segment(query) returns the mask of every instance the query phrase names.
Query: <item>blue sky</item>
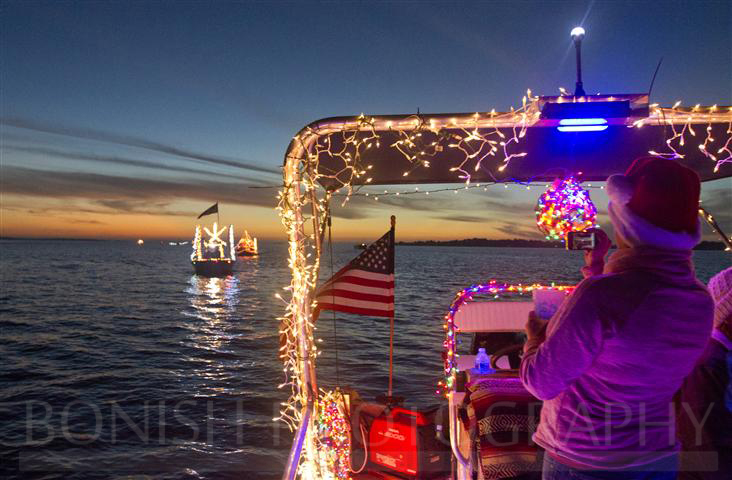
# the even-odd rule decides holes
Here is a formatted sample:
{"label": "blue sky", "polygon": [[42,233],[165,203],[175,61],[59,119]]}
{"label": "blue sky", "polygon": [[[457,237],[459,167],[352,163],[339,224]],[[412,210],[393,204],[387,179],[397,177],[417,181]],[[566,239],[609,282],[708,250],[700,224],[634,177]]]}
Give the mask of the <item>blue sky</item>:
{"label": "blue sky", "polygon": [[[732,105],[732,4],[727,1],[675,1],[293,2],[3,2],[0,24],[3,199],[2,235],[129,237],[152,236],[189,236],[195,219],[190,217],[220,197],[231,221],[273,238],[281,232],[274,210],[274,191],[249,189],[245,186],[279,183],[276,172],[292,134],[315,119],[334,115],[433,112],[504,110],[519,103],[526,88],[548,96],[573,86],[574,60],[569,30],[579,24],[588,31],[583,46],[584,83],[588,93],[646,92],[658,60],[664,58],[653,92],[653,102]],[[469,210],[486,197],[469,193],[428,208],[393,207],[408,218],[404,236],[426,238],[439,222],[449,222],[456,236],[505,237],[510,230],[531,237],[531,206],[540,192],[511,189],[490,198],[529,208],[524,218],[513,218],[519,228],[513,230],[494,222],[508,211],[497,206],[482,213]],[[342,238],[378,235],[386,213],[363,206],[365,221],[343,220]],[[723,180],[704,187],[710,204],[732,202],[730,181]]]}

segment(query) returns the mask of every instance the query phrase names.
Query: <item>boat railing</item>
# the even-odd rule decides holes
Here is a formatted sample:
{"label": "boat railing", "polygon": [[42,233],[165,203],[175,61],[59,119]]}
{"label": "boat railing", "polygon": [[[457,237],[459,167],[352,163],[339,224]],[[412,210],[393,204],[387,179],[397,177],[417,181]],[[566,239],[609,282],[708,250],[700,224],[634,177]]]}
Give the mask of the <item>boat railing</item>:
{"label": "boat railing", "polygon": [[471,467],[469,459],[464,456],[460,450],[459,439],[459,421],[457,411],[458,405],[454,403],[451,397],[449,404],[449,431],[451,448],[453,455],[456,459],[459,465],[458,479],[463,478],[469,478],[469,474],[471,471]]}
{"label": "boat railing", "polygon": [[308,403],[304,409],[299,427],[296,432],[287,461],[286,469],[282,478],[284,480],[293,480],[296,478],[301,457],[304,443],[308,433],[312,411],[312,404]]}

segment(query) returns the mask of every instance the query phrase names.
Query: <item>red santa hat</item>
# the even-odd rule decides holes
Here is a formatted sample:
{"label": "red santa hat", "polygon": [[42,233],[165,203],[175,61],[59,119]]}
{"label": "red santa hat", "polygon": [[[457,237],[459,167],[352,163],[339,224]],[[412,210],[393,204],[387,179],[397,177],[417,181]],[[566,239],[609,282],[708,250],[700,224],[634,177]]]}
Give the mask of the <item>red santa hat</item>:
{"label": "red santa hat", "polygon": [[624,175],[613,175],[608,178],[607,189],[610,201],[608,208],[611,220],[618,234],[632,246],[649,245],[662,248],[679,249],[690,249],[699,242],[701,230],[698,214],[700,190],[700,181],[697,173],[675,161],[653,157],[643,157],[634,161]]}

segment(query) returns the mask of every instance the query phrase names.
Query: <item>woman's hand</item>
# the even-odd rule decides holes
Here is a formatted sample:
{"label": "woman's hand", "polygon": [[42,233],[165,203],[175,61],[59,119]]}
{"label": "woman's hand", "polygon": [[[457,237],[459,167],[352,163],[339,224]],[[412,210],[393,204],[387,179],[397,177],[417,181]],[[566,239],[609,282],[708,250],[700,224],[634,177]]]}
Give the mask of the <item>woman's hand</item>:
{"label": "woman's hand", "polygon": [[540,343],[544,341],[546,329],[548,324],[548,320],[541,319],[533,310],[529,314],[525,328],[527,335],[527,344],[532,343]]}
{"label": "woman's hand", "polygon": [[599,229],[593,229],[595,236],[595,247],[591,250],[586,250],[584,254],[585,266],[580,270],[585,277],[601,274],[604,268],[604,259],[608,252],[611,246],[611,241],[607,234],[603,230],[598,228]]}

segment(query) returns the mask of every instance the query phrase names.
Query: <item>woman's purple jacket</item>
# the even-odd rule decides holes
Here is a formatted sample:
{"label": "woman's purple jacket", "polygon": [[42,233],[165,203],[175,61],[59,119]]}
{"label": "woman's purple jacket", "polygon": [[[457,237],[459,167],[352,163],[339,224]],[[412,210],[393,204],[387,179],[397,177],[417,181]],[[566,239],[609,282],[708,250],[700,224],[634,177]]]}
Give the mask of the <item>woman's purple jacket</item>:
{"label": "woman's purple jacket", "polygon": [[701,354],[711,333],[714,304],[704,285],[696,279],[689,251],[667,250],[644,246],[618,250],[611,256],[603,274],[590,277],[582,281],[549,322],[545,338],[532,339],[527,342],[520,370],[521,379],[528,390],[544,402],[540,424],[533,439],[556,459],[572,466],[611,469],[644,465],[678,452],[674,421],[673,396]]}

